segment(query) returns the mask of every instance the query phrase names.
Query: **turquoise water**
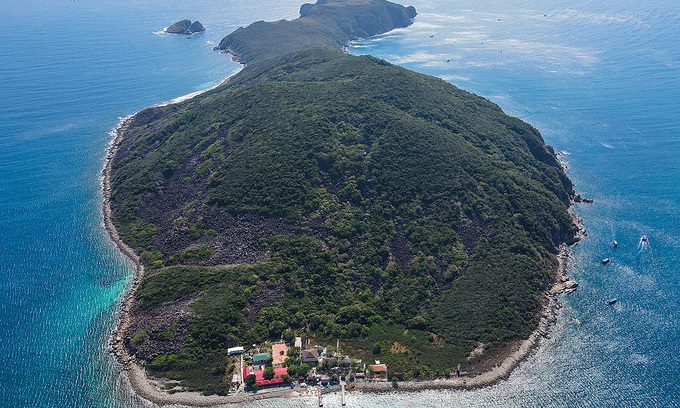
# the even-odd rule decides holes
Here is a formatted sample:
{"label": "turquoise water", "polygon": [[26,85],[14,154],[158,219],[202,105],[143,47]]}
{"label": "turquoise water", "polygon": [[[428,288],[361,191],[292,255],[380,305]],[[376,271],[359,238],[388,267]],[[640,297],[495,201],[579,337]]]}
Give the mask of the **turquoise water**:
{"label": "turquoise water", "polygon": [[[350,407],[470,406],[680,406],[680,330],[678,326],[680,239],[680,58],[680,4],[669,0],[651,2],[615,1],[518,1],[512,2],[423,0],[412,2],[421,13],[413,27],[356,44],[350,52],[372,54],[421,72],[435,75],[492,100],[509,112],[535,125],[556,149],[568,152],[569,173],[580,191],[597,200],[594,205],[577,207],[591,236],[575,249],[574,275],[582,287],[566,300],[560,321],[550,339],[505,381],[495,387],[469,392],[428,392],[398,395],[350,395]],[[144,406],[131,397],[106,351],[106,341],[115,320],[115,304],[130,279],[131,269],[112,246],[101,228],[99,178],[110,130],[120,118],[144,107],[210,86],[239,68],[212,48],[223,35],[254,20],[296,17],[298,1],[201,0],[186,4],[156,0],[107,2],[101,1],[3,1],[0,33],[0,231],[0,407],[115,407]],[[190,38],[153,34],[179,18],[200,19],[209,31]],[[313,401],[271,401],[257,404],[262,407],[313,406]],[[639,237],[646,233],[651,240],[649,250],[637,250]],[[340,406],[338,398],[330,395],[325,406]],[[609,267],[598,265],[604,255],[613,258]],[[616,297],[620,303],[610,308],[603,301]],[[615,238],[621,245],[614,251],[608,243]]]}

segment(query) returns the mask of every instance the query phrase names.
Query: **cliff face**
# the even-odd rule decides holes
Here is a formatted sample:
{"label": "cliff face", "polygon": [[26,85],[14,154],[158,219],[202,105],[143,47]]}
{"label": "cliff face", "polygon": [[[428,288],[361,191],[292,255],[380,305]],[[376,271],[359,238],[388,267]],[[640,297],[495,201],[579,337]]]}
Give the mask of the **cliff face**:
{"label": "cliff face", "polygon": [[224,38],[217,48],[221,50],[227,50],[238,56],[242,62],[249,63],[312,48],[341,48],[350,40],[379,34],[410,25],[417,13],[413,7],[406,7],[383,0],[320,0],[315,4],[306,4],[301,7],[301,17],[291,21],[284,20],[276,22],[257,22],[245,28],[241,28]]}

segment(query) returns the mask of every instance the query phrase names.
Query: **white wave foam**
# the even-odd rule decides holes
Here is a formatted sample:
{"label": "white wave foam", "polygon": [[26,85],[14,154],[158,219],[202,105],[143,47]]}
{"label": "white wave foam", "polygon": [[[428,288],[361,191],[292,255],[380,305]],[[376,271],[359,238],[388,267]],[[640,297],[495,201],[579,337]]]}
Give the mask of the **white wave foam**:
{"label": "white wave foam", "polygon": [[448,82],[457,81],[469,81],[473,80],[469,77],[460,75],[455,75],[451,74],[453,75],[439,75],[438,77]]}
{"label": "white wave foam", "polygon": [[162,103],[155,105],[161,107],[179,103],[186,101],[204,93],[214,89],[220,86],[225,83],[240,71],[240,69],[227,77],[218,83],[212,86],[206,87],[208,88],[203,89],[183,95]]}
{"label": "white wave foam", "polygon": [[389,58],[390,61],[397,64],[415,64],[426,67],[444,67],[448,65],[447,60],[451,60],[451,56],[447,54],[422,52],[417,52],[404,56],[398,56],[394,55]]}

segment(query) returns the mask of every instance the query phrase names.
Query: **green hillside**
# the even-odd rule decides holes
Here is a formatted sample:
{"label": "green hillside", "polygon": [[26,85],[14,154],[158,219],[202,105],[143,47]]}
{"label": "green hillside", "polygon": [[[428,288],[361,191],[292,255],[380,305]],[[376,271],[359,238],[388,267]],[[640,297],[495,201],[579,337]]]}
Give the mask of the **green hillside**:
{"label": "green hillside", "polygon": [[115,223],[123,239],[139,252],[148,271],[137,294],[128,343],[131,350],[153,373],[184,381],[184,385],[208,392],[225,392],[224,364],[227,347],[260,343],[293,333],[322,341],[341,339],[345,352],[368,361],[376,357],[389,364],[391,370],[419,378],[448,372],[482,342],[488,351],[527,336],[537,326],[540,295],[554,279],[556,246],[573,238],[575,229],[566,210],[573,189],[550,148],[532,126],[504,114],[495,104],[435,78],[409,71],[371,57],[358,57],[327,49],[310,49],[250,65],[226,85],[179,105],[147,109],[135,117],[113,161],[111,201]]}

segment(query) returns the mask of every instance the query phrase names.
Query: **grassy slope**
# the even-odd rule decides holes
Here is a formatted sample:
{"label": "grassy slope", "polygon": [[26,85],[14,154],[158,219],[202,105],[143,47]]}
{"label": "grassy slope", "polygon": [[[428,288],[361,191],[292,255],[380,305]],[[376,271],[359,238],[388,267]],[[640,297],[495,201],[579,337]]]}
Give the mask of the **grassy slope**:
{"label": "grassy slope", "polygon": [[[452,369],[481,341],[491,348],[526,336],[536,326],[540,292],[549,282],[556,263],[550,252],[573,232],[566,204],[573,188],[535,128],[504,114],[496,105],[435,78],[417,74],[370,57],[356,57],[329,50],[310,50],[250,66],[225,86],[180,105],[145,111],[128,133],[113,164],[113,211],[122,237],[142,253],[148,266],[157,270],[145,279],[138,294],[140,316],[175,300],[193,298],[189,331],[182,337],[179,361],[151,366],[159,372],[211,393],[225,391],[220,368],[227,347],[279,338],[286,328],[320,339],[340,338],[357,355],[370,358],[375,344],[381,344],[381,358],[390,364],[391,371],[407,371],[415,376]],[[291,226],[286,234],[265,229],[257,235],[267,260],[241,258],[256,265],[229,269],[166,267],[173,263],[209,265],[223,263],[216,254],[229,226],[210,222],[215,213],[252,226],[275,221]],[[239,234],[227,236],[227,241],[239,241]]]}

